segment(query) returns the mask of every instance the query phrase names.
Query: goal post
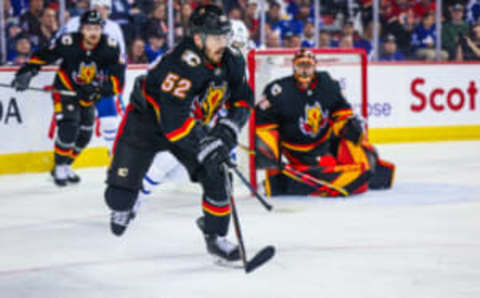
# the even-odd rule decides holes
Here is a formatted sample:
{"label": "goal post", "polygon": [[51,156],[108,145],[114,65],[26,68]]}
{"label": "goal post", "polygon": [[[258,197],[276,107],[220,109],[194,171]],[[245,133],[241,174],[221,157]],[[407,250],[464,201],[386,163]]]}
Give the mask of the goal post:
{"label": "goal post", "polygon": [[[355,113],[362,115],[367,124],[368,115],[367,66],[368,60],[365,51],[361,49],[324,49],[315,48],[311,49],[317,60],[317,65],[316,69],[319,71],[327,71],[333,78],[339,82],[342,92],[346,98],[353,106]],[[254,49],[249,51],[247,59],[249,74],[249,83],[254,93],[255,102],[260,99],[266,85],[272,81],[293,74],[292,60],[298,49],[285,49]],[[241,141],[248,143],[250,150],[254,150],[255,144],[255,113],[252,111],[247,131],[248,135],[243,137]],[[257,189],[257,175],[255,163],[255,156],[252,154],[248,154],[248,171],[250,182],[255,189]]]}

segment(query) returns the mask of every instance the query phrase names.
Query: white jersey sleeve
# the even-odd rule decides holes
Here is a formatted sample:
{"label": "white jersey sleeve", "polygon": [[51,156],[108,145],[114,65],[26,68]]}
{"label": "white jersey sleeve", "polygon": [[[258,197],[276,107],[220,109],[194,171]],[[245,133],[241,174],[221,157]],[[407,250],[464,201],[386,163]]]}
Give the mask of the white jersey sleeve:
{"label": "white jersey sleeve", "polygon": [[[123,33],[119,25],[115,22],[107,19],[104,28],[103,33],[110,37],[114,39],[118,42],[121,56],[125,59],[126,57],[126,47],[124,39]],[[62,35],[68,33],[78,32],[80,28],[80,17],[76,16],[71,18],[55,35],[54,39],[58,39]]]}

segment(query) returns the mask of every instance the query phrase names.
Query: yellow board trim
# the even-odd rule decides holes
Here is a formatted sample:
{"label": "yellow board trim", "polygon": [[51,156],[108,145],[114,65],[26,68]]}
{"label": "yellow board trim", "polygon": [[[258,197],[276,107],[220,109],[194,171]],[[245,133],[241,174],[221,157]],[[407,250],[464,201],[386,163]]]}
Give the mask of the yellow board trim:
{"label": "yellow board trim", "polygon": [[[0,174],[14,174],[28,172],[42,172],[49,171],[52,169],[54,162],[53,163],[54,154],[51,150],[44,152],[32,152],[8,154],[0,154]],[[73,165],[74,168],[91,167],[105,166],[109,164],[109,160],[106,147],[92,147],[84,150],[75,161]]]}
{"label": "yellow board trim", "polygon": [[460,125],[456,126],[437,126],[415,127],[385,128],[369,128],[368,133],[368,138],[370,142],[374,144],[397,143],[420,142],[452,141],[459,140],[476,140],[480,139],[480,125]]}

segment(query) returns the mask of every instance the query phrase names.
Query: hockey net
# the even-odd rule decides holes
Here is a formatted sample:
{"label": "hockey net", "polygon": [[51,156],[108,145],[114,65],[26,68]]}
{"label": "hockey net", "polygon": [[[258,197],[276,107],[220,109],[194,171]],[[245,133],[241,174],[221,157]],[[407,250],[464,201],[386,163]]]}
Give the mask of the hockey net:
{"label": "hockey net", "polygon": [[[317,70],[326,71],[336,80],[339,82],[341,89],[346,98],[352,105],[356,114],[361,115],[367,121],[367,58],[363,50],[355,49],[311,49],[315,55],[317,60]],[[255,101],[259,100],[266,85],[276,79],[287,76],[292,75],[292,58],[297,50],[293,49],[269,49],[265,50],[251,50],[248,55],[249,82],[255,94]],[[238,162],[241,169],[244,174],[249,177],[250,183],[257,189],[257,181],[260,181],[263,171],[256,171],[255,166],[255,157],[250,153],[254,150],[255,128],[255,115],[252,115],[248,129],[244,129],[240,138],[241,145],[249,146],[250,154],[243,148],[238,150]]]}

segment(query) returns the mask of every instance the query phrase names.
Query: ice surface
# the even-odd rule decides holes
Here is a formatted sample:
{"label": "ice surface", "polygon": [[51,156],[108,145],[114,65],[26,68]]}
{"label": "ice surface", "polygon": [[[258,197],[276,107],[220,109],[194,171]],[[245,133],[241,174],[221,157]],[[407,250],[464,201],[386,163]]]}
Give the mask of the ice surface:
{"label": "ice surface", "polygon": [[171,187],[159,188],[154,196],[141,207],[140,213],[122,238],[110,235],[108,224],[108,211],[103,201],[105,169],[88,169],[79,171],[84,181],[80,185],[62,189],[55,188],[48,174],[32,174],[0,176],[0,298],[81,298],[204,297],[208,298],[333,297],[408,297],[437,298],[480,297],[480,142],[422,143],[378,146],[382,157],[396,163],[397,170],[394,190],[373,192],[346,199],[331,199],[292,197],[272,200],[276,210],[268,214],[255,199],[243,196],[236,198],[249,258],[265,246],[271,244],[277,248],[277,255],[267,264],[248,275],[239,270],[215,266],[206,252],[202,238],[193,221],[201,214],[199,195],[193,192],[175,192]]}

